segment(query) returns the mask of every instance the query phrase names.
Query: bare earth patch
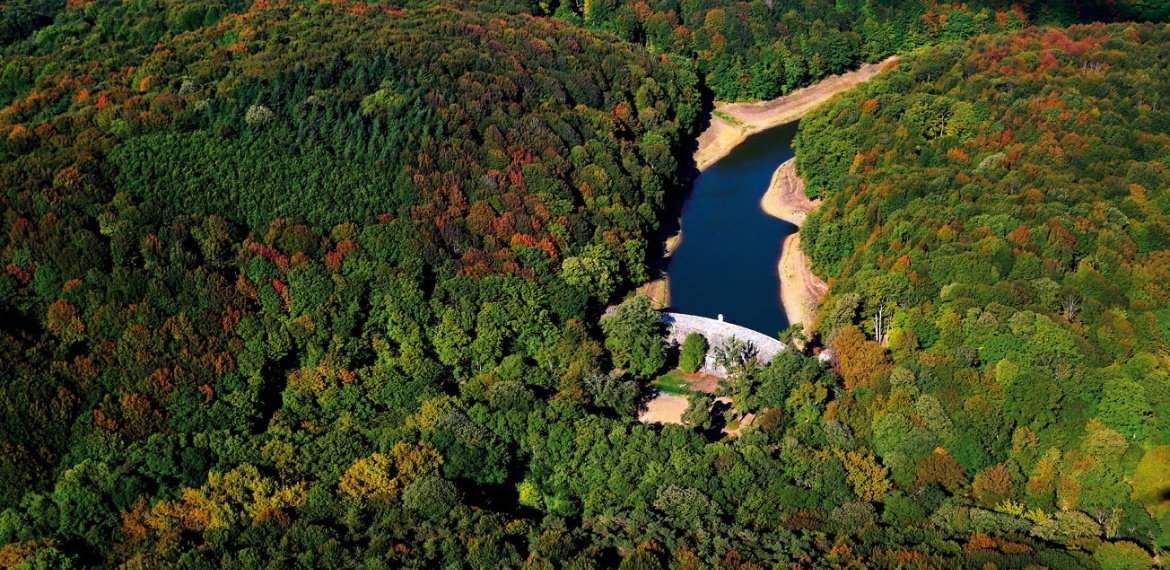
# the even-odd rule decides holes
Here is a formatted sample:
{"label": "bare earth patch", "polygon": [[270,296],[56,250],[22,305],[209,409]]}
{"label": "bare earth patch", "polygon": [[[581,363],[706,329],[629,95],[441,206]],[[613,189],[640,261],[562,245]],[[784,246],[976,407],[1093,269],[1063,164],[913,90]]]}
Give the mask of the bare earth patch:
{"label": "bare earth patch", "polygon": [[[639,421],[647,424],[662,423],[682,424],[681,419],[689,404],[687,397],[664,392],[660,392],[655,398],[646,403],[646,407],[639,415]],[[683,372],[682,377],[689,385],[690,390],[698,392],[714,393],[721,378],[700,371],[692,374]]]}
{"label": "bare earth patch", "polygon": [[816,306],[820,299],[828,291],[828,284],[811,272],[807,258],[800,248],[800,235],[796,233],[789,236],[784,241],[778,269],[781,281],[781,301],[790,323],[802,323],[804,331],[812,331]]}
{"label": "bare earth patch", "polygon": [[664,309],[669,306],[670,298],[669,282],[667,276],[646,283],[636,289],[636,294],[648,297],[650,299],[652,307],[656,309]]}
{"label": "bare earth patch", "polygon": [[[855,71],[829,77],[814,85],[797,90],[789,94],[773,100],[750,103],[717,103],[710,125],[699,137],[697,150],[694,157],[698,169],[703,170],[724,156],[750,135],[763,130],[799,119],[835,94],[865,81],[897,62],[896,56],[876,64],[867,64]],[[728,117],[729,121],[717,115]]]}
{"label": "bare earth patch", "polygon": [[647,403],[645,409],[639,416],[639,421],[646,424],[682,424],[681,419],[689,404],[686,397],[661,393],[660,395]]}
{"label": "bare earth patch", "polygon": [[689,381],[691,390],[698,392],[713,393],[715,392],[721,379],[718,377],[700,371],[694,374],[690,374],[684,373],[684,377]]}
{"label": "bare earth patch", "polygon": [[728,436],[733,438],[739,436],[744,428],[753,424],[755,420],[755,414],[750,413],[743,416],[738,420],[738,426],[734,429],[730,429],[726,427],[723,429],[723,433]]}
{"label": "bare earth patch", "polygon": [[821,204],[820,200],[810,200],[806,195],[803,181],[795,172],[795,159],[790,159],[782,164],[776,171],[766,192],[761,201],[761,208],[770,215],[787,221],[799,227],[810,212],[814,211]]}

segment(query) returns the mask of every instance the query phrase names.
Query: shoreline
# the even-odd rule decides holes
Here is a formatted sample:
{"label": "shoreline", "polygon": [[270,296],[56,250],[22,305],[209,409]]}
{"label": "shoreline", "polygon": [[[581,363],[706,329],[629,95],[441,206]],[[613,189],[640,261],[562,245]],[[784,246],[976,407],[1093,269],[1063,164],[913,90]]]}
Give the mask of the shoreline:
{"label": "shoreline", "polygon": [[892,56],[880,62],[864,64],[857,70],[828,77],[813,85],[807,86],[772,100],[747,103],[735,103],[717,102],[708,127],[697,139],[698,147],[694,155],[696,167],[701,172],[722,158],[751,135],[770,128],[800,119],[836,93],[850,88],[869,79],[898,61],[897,56]]}
{"label": "shoreline", "polygon": [[809,213],[819,207],[821,200],[810,200],[805,193],[803,180],[795,173],[795,157],[780,165],[775,172],[767,191],[761,199],[760,204],[765,213],[793,224],[798,230],[784,239],[780,258],[777,265],[780,282],[780,300],[790,324],[802,323],[806,335],[811,333],[815,315],[815,308],[820,299],[828,291],[828,285],[811,271],[808,259],[800,248],[800,228]]}
{"label": "shoreline", "polygon": [[[698,147],[694,155],[696,166],[701,172],[722,158],[751,135],[801,118],[837,93],[851,88],[896,65],[899,57],[892,56],[880,62],[864,64],[857,70],[833,76],[773,100],[749,103],[717,103],[709,127],[698,137]],[[810,201],[804,193],[804,182],[795,174],[795,157],[780,165],[775,172],[767,191],[761,200],[761,208],[768,214],[798,226],[798,231],[784,238],[777,270],[780,280],[780,300],[789,324],[802,323],[806,336],[812,332],[816,304],[828,289],[828,284],[812,273],[807,259],[800,247],[799,229],[808,213],[816,209],[820,201]]]}
{"label": "shoreline", "polygon": [[[663,270],[661,277],[643,284],[635,289],[635,294],[649,297],[652,308],[663,310],[668,309],[670,302],[669,273]],[[682,241],[681,229],[665,241],[661,263],[667,264],[669,260]]]}
{"label": "shoreline", "polygon": [[[698,137],[694,160],[700,173],[718,161],[753,134],[799,119],[836,94],[860,84],[896,64],[899,57],[892,56],[880,62],[863,64],[858,70],[828,77],[813,85],[807,86],[772,100],[747,103],[716,102],[709,125]],[[807,261],[799,247],[799,232],[785,238],[778,266],[781,282],[781,302],[789,323],[804,322],[806,332],[811,331],[812,309],[828,287],[809,270]],[[662,270],[662,276],[638,287],[635,293],[649,297],[654,308],[665,309],[670,306],[669,270]],[[800,226],[808,212],[816,206],[798,214],[794,211],[804,206],[797,204],[791,214],[782,213],[786,203],[777,203],[778,213],[768,210],[768,194],[761,203],[767,213]],[[661,261],[663,267],[668,267],[669,260],[683,239],[681,229],[665,239]],[[777,169],[769,189],[770,194],[781,171]],[[800,186],[799,195],[803,197],[803,182],[796,178]]]}

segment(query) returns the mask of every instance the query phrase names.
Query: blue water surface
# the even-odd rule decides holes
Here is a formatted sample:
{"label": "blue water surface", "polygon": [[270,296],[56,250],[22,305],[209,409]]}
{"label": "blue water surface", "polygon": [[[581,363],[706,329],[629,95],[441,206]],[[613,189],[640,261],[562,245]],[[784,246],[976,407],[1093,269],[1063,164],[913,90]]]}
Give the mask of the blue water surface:
{"label": "blue water surface", "polygon": [[795,155],[790,145],[798,125],[794,122],[753,135],[697,177],[692,193],[684,205],[681,218],[682,241],[668,265],[672,310],[714,318],[720,313],[728,321],[774,336],[788,325],[780,300],[780,285],[777,267],[783,239],[797,230],[794,225],[766,214],[760,207],[760,202],[778,166]]}

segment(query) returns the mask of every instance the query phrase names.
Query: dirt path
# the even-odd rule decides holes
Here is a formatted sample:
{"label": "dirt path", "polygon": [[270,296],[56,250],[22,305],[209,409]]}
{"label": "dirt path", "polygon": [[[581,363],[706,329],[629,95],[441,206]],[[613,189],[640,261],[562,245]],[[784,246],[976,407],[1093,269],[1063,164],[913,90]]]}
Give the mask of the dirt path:
{"label": "dirt path", "polygon": [[[781,301],[790,323],[802,323],[806,332],[812,330],[815,306],[828,289],[826,283],[811,272],[807,258],[800,248],[800,233],[795,233],[784,239],[778,270],[781,283]],[[761,207],[768,214],[792,223],[799,228],[809,213],[819,207],[820,201],[809,200],[804,190],[804,184],[795,171],[795,159],[789,159],[778,168],[765,195],[761,201]]]}
{"label": "dirt path", "polygon": [[864,65],[858,70],[827,78],[814,85],[800,89],[777,99],[751,103],[717,103],[709,127],[698,137],[698,148],[694,157],[698,169],[703,170],[727,154],[750,135],[763,130],[801,118],[833,95],[867,80],[897,61],[896,56],[879,63]]}

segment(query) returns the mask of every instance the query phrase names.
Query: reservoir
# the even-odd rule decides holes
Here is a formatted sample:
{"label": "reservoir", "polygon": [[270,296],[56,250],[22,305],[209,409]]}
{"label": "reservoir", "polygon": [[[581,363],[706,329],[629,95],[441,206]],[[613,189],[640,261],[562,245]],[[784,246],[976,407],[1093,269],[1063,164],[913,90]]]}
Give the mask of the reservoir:
{"label": "reservoir", "polygon": [[723,313],[725,320],[773,336],[788,326],[780,298],[780,286],[777,266],[784,237],[797,231],[797,226],[764,213],[759,204],[776,169],[794,155],[791,143],[799,123],[793,122],[751,136],[699,175],[681,213],[682,241],[672,256],[668,266],[671,307],[674,311],[714,318]]}

